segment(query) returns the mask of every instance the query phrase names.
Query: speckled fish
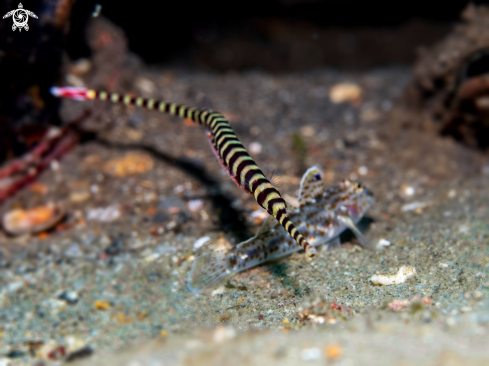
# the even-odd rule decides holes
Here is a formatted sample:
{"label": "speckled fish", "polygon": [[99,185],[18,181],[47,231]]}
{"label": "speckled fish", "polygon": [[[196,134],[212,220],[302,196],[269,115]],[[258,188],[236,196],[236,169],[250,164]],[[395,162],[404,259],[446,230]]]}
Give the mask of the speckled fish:
{"label": "speckled fish", "polygon": [[[301,234],[315,247],[326,243],[328,248],[340,246],[339,236],[346,228],[351,229],[362,245],[366,247],[366,241],[356,225],[376,200],[371,191],[359,183],[346,180],[335,186],[327,188],[323,180],[321,171],[316,167],[311,167],[304,175],[301,182],[298,200],[300,206],[291,212],[291,216]],[[269,261],[287,256],[301,249],[273,217],[268,217],[255,236],[231,249],[214,251],[197,257],[188,276],[187,284],[190,291],[194,293],[199,293],[230,275],[243,271]]]}

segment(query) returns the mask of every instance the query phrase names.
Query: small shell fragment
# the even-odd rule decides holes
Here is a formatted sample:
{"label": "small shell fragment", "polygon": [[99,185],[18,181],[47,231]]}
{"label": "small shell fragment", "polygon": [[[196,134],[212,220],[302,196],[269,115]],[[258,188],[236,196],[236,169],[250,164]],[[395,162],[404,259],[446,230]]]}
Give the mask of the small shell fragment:
{"label": "small shell fragment", "polygon": [[415,211],[415,213],[419,213],[425,208],[433,204],[432,203],[431,201],[424,202],[414,201],[416,202],[409,203],[402,206],[401,209],[402,212]]}
{"label": "small shell fragment", "polygon": [[29,234],[37,233],[48,230],[55,226],[65,216],[66,212],[63,206],[59,204],[50,203],[46,205],[35,207],[31,209],[15,209],[8,212],[3,216],[2,224],[4,229],[9,233],[14,235]]}
{"label": "small shell fragment", "polygon": [[378,243],[378,245],[377,243],[378,248],[385,247],[387,247],[391,245],[392,243],[389,241],[383,238],[381,238]]}
{"label": "small shell fragment", "polygon": [[416,273],[415,267],[401,266],[397,274],[393,275],[383,275],[385,274],[373,275],[370,279],[371,283],[374,285],[384,286],[398,284],[403,283],[410,277],[414,276]]}
{"label": "small shell fragment", "polygon": [[197,239],[193,246],[194,249],[198,249],[210,241],[210,237],[206,236],[200,237],[202,238]]}
{"label": "small shell fragment", "polygon": [[336,104],[345,102],[349,101],[351,102],[355,102],[360,100],[362,96],[362,89],[358,85],[351,83],[340,83],[333,86],[330,91],[329,96],[331,101]]}

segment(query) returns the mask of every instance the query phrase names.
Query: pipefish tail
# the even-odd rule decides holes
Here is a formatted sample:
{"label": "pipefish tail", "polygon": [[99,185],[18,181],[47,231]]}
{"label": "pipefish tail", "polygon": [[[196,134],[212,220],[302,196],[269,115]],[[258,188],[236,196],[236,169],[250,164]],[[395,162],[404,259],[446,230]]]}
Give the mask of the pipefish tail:
{"label": "pipefish tail", "polygon": [[253,195],[258,204],[279,222],[300,247],[305,251],[308,257],[313,257],[316,251],[301,234],[290,219],[287,213],[287,205],[280,193],[266,177],[239,140],[228,121],[219,112],[199,109],[165,101],[159,101],[152,99],[75,87],[52,87],[50,91],[54,96],[63,97],[79,100],[99,100],[128,105],[136,106],[165,113],[183,118],[188,118],[208,129],[208,136],[212,149],[221,165],[237,185],[246,192]]}

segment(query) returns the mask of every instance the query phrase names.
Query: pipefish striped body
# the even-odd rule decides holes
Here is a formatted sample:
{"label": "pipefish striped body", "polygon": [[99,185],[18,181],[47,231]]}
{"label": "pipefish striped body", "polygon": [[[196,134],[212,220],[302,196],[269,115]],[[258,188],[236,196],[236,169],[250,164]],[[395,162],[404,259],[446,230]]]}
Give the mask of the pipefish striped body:
{"label": "pipefish striped body", "polygon": [[266,177],[239,140],[228,121],[219,112],[199,109],[165,101],[159,101],[152,99],[75,87],[52,87],[51,92],[54,96],[63,97],[79,100],[94,100],[111,101],[115,103],[137,106],[151,110],[155,110],[183,118],[187,118],[205,127],[208,131],[208,136],[213,150],[220,163],[235,183],[246,192],[253,195],[258,204],[279,222],[300,247],[305,251],[308,257],[313,257],[316,251],[301,234],[290,219],[287,213],[287,205],[280,193]]}

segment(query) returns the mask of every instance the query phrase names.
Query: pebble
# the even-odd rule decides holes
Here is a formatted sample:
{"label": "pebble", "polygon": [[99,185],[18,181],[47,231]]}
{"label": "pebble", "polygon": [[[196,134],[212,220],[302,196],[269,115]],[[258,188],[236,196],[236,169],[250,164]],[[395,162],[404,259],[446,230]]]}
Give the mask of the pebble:
{"label": "pebble", "polygon": [[187,205],[190,212],[194,213],[199,211],[203,209],[204,203],[202,200],[198,199],[196,200],[190,200]]}
{"label": "pebble", "polygon": [[262,151],[262,144],[258,142],[251,142],[249,146],[249,150],[251,154],[256,154],[256,155],[261,153]]}
{"label": "pebble", "polygon": [[59,292],[56,297],[61,300],[63,300],[67,303],[71,305],[76,304],[78,301],[78,295],[76,292],[67,290],[66,290]]}
{"label": "pebble", "polygon": [[362,96],[362,89],[358,85],[351,83],[345,82],[347,83],[340,83],[335,85],[331,88],[329,93],[329,97],[332,102],[336,104],[350,101],[351,102],[355,102],[360,100]]}
{"label": "pebble", "polygon": [[142,92],[146,94],[150,94],[154,93],[155,89],[155,86],[153,82],[145,78],[138,78],[136,81],[136,87]]}
{"label": "pebble", "polygon": [[155,163],[153,159],[147,154],[133,152],[125,155],[125,156],[112,159],[106,162],[103,167],[104,172],[112,176],[117,177],[123,177],[133,175],[141,174],[153,169]]}
{"label": "pebble", "polygon": [[23,282],[13,282],[9,284],[6,287],[7,292],[10,293],[16,292],[16,291],[24,286]]}
{"label": "pebble", "polygon": [[410,303],[410,301],[404,299],[402,300],[394,300],[387,305],[387,308],[393,311],[398,311],[407,307]]}
{"label": "pebble", "polygon": [[365,166],[360,166],[358,169],[358,174],[364,176],[368,174],[368,168]]}
{"label": "pebble", "polygon": [[236,335],[236,331],[231,327],[217,326],[213,334],[213,338],[214,342],[219,343],[221,343],[227,340],[234,338]]}
{"label": "pebble", "polygon": [[64,251],[64,255],[68,257],[76,258],[84,256],[83,255],[83,253],[78,244],[72,244],[68,249]]}
{"label": "pebble", "polygon": [[414,195],[415,193],[415,188],[411,186],[407,185],[402,185],[400,188],[402,194],[405,196],[409,197]]}
{"label": "pebble", "polygon": [[314,136],[316,132],[314,127],[307,125],[306,126],[302,126],[300,129],[301,134],[305,137],[310,137]]}
{"label": "pebble", "polygon": [[111,222],[116,220],[120,217],[121,213],[118,205],[114,205],[103,208],[97,208],[89,209],[86,216],[87,220],[94,221],[107,222]]}

